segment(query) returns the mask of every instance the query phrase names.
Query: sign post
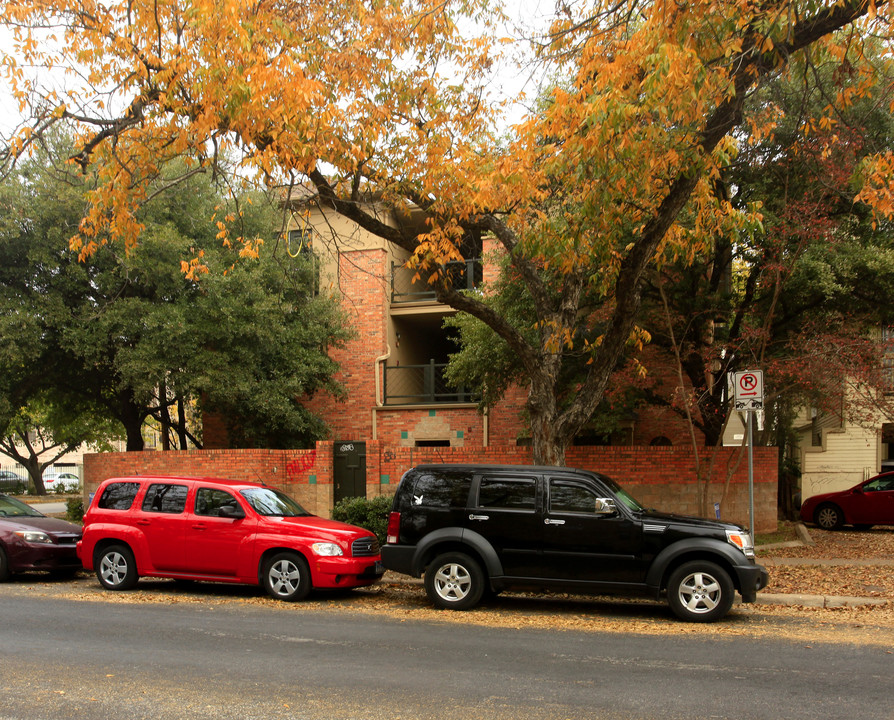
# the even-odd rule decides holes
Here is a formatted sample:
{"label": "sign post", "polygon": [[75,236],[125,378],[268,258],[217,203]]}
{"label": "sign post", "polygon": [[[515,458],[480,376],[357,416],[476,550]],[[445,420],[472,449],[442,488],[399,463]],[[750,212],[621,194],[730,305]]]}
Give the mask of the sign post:
{"label": "sign post", "polygon": [[754,514],[753,445],[753,419],[755,411],[762,409],[763,405],[763,375],[761,370],[741,371],[733,374],[734,396],[734,408],[738,411],[743,411],[747,413],[748,478],[749,498],[749,528],[753,540],[755,535]]}

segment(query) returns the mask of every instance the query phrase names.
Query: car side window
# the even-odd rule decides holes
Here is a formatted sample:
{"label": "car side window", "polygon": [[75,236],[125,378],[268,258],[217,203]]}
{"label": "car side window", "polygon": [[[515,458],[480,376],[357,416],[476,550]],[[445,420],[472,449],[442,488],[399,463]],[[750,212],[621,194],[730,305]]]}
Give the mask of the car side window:
{"label": "car side window", "polygon": [[554,513],[576,513],[595,514],[598,496],[594,491],[583,485],[563,481],[551,480],[549,486],[549,512]]}
{"label": "car side window", "polygon": [[419,475],[414,485],[410,501],[412,505],[445,510],[452,508],[466,508],[472,483],[471,475],[465,474],[430,472],[424,472]]}
{"label": "car side window", "polygon": [[199,488],[196,493],[195,510],[195,515],[212,516],[219,516],[219,511],[221,507],[228,506],[235,509],[240,507],[234,496],[228,492],[219,489],[211,488]]}
{"label": "car side window", "polygon": [[876,479],[864,485],[862,489],[866,492],[872,492],[894,490],[894,478],[876,478]]}
{"label": "car side window", "polygon": [[536,509],[536,484],[534,479],[512,479],[483,477],[479,483],[478,503],[479,507],[512,509],[532,511]]}
{"label": "car side window", "polygon": [[123,510],[127,510],[131,507],[139,489],[139,483],[133,482],[119,482],[109,484],[104,490],[98,502],[97,507],[102,509]]}
{"label": "car side window", "polygon": [[142,510],[145,512],[182,513],[185,508],[187,496],[187,487],[183,485],[171,484],[151,484],[148,488],[142,504]]}

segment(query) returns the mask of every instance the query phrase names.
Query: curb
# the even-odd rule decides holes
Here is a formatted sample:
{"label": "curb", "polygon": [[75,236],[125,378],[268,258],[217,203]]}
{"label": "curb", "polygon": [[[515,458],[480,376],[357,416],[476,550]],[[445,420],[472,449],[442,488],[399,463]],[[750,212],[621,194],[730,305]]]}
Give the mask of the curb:
{"label": "curb", "polygon": [[892,600],[884,598],[810,595],[758,593],[755,604],[778,605],[790,607],[797,606],[823,608],[846,608],[868,606],[879,606],[888,604]]}

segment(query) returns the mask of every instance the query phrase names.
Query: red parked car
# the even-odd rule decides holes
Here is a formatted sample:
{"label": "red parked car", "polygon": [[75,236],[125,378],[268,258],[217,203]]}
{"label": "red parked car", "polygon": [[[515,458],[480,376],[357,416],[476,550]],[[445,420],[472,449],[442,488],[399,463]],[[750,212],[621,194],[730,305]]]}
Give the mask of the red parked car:
{"label": "red parked car", "polygon": [[879,474],[847,490],[812,496],[803,503],[800,513],[802,521],[815,523],[823,529],[837,529],[846,524],[864,527],[875,525],[894,525],[894,472]]}
{"label": "red parked car", "polygon": [[77,553],[86,570],[94,570],[101,584],[112,591],[132,588],[140,576],[148,576],[260,585],[274,598],[289,601],[304,599],[313,588],[354,588],[373,584],[384,574],[377,537],[369,530],[311,515],[289,496],[262,484],[211,478],[165,477],[130,477],[105,480],[99,487],[84,518],[83,538],[77,545]]}

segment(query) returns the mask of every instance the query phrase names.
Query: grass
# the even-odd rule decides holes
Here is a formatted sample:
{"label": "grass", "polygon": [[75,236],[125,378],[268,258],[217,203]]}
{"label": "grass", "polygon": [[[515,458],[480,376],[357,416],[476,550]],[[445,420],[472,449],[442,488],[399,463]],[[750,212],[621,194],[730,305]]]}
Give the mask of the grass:
{"label": "grass", "polygon": [[755,545],[757,546],[781,543],[800,540],[795,527],[795,523],[791,521],[779,521],[776,532],[758,534],[755,539]]}

